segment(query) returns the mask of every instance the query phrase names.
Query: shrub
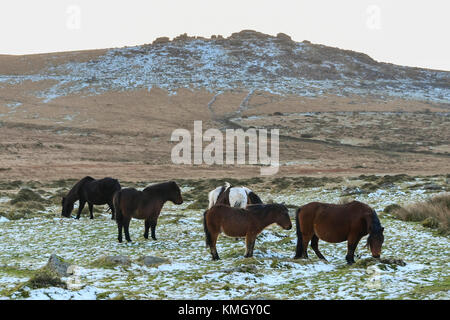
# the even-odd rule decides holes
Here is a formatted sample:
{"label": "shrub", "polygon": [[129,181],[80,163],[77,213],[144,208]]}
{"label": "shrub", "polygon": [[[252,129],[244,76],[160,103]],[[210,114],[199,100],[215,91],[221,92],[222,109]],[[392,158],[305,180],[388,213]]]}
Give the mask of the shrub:
{"label": "shrub", "polygon": [[414,203],[394,210],[393,211],[396,217],[405,221],[412,221],[421,222],[424,227],[437,228],[439,233],[447,236],[450,232],[449,226],[450,222],[450,193],[445,193],[443,194],[437,195],[423,202]]}
{"label": "shrub", "polygon": [[45,202],[47,201],[43,198],[37,193],[31,190],[32,189],[23,188],[17,193],[10,202],[10,204],[16,204],[20,202],[27,202],[31,201],[38,202]]}

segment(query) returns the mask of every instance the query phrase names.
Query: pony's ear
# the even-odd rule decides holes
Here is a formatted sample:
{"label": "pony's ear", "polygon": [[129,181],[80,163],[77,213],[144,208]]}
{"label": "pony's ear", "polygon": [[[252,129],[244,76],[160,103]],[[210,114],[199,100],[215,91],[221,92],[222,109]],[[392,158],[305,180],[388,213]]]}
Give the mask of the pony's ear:
{"label": "pony's ear", "polygon": [[384,227],[382,227],[381,230],[382,233],[384,231]]}

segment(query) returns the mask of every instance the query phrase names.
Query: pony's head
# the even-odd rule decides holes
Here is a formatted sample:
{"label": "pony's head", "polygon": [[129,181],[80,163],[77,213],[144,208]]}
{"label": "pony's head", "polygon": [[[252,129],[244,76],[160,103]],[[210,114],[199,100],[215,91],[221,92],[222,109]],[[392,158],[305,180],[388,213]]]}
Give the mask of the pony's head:
{"label": "pony's head", "polygon": [[276,204],[277,211],[278,213],[278,217],[276,223],[284,229],[286,230],[290,230],[292,227],[292,223],[289,214],[288,208],[283,203],[281,204]]}
{"label": "pony's head", "polygon": [[175,181],[170,181],[172,191],[170,197],[170,201],[171,201],[175,204],[179,205],[183,203],[183,199],[181,193],[181,191],[179,187]]}
{"label": "pony's head", "polygon": [[65,217],[70,217],[73,210],[74,204],[73,202],[67,201],[66,197],[63,197],[62,200],[62,211],[61,215]]}
{"label": "pony's head", "polygon": [[375,258],[379,258],[381,254],[382,245],[384,241],[384,236],[383,234],[384,228],[380,226],[380,228],[375,231],[371,232],[367,240],[367,245],[368,247],[371,251],[373,257]]}

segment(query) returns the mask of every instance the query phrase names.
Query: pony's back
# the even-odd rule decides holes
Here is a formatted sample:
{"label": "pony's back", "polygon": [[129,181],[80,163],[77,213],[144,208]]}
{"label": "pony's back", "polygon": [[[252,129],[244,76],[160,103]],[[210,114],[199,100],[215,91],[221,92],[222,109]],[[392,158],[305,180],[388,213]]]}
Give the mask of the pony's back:
{"label": "pony's back", "polygon": [[95,180],[95,179],[89,176],[86,176],[76,183],[69,192],[68,195],[73,195],[78,194],[79,191],[85,183],[90,182]]}

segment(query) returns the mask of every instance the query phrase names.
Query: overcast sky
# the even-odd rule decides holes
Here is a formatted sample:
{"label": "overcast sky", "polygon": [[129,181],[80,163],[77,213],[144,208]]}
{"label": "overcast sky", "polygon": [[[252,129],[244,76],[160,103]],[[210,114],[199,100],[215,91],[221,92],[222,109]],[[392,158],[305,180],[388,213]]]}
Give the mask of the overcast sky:
{"label": "overcast sky", "polygon": [[366,53],[376,60],[404,65],[450,70],[450,0],[407,1],[403,0],[340,0],[313,0],[309,1],[293,0],[225,0],[221,1],[207,0],[125,0],[0,0],[0,54],[21,54],[117,47],[149,43],[159,36],[173,37],[183,33],[208,37],[213,34],[229,35],[243,29],[251,29],[273,35],[283,31],[297,41],[309,40],[313,42]]}

